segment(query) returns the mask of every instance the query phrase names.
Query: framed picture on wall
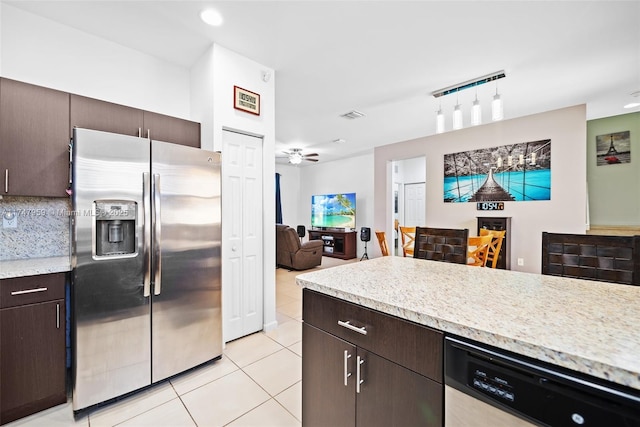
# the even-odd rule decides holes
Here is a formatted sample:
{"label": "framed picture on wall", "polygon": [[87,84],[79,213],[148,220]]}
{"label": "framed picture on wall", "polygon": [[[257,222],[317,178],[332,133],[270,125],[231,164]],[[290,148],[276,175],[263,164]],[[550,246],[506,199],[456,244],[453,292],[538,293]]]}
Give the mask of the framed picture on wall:
{"label": "framed picture on wall", "polygon": [[234,85],[234,108],[240,110],[256,115],[260,116],[260,95]]}
{"label": "framed picture on wall", "polygon": [[597,166],[609,165],[626,163],[630,163],[631,157],[631,145],[630,130],[601,135],[596,136],[596,150]]}
{"label": "framed picture on wall", "polygon": [[450,203],[467,202],[530,201],[551,200],[551,139],[542,140],[506,145],[444,155],[444,202]]}

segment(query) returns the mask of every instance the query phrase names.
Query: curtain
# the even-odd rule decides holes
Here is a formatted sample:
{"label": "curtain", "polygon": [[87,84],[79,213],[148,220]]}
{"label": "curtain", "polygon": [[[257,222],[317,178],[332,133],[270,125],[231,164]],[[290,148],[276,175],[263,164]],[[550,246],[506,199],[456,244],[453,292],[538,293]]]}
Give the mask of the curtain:
{"label": "curtain", "polygon": [[281,201],[280,178],[280,174],[276,172],[275,177],[276,191],[275,195],[276,201],[275,199],[276,213],[276,224],[282,224],[282,210]]}

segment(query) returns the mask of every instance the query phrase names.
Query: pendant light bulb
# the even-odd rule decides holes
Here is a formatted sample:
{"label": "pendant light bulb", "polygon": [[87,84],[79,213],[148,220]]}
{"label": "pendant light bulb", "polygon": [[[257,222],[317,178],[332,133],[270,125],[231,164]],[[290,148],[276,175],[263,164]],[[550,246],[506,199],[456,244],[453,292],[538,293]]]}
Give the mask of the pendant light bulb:
{"label": "pendant light bulb", "polygon": [[496,87],[496,93],[492,101],[492,120],[494,121],[498,121],[503,119],[504,118],[503,107],[503,103]]}
{"label": "pendant light bulb", "polygon": [[477,92],[476,95],[475,99],[472,104],[471,111],[471,124],[474,126],[480,125],[482,122],[482,113],[481,106],[477,98]]}
{"label": "pendant light bulb", "polygon": [[454,106],[453,117],[453,129],[456,130],[461,129],[463,126],[463,116],[460,104],[458,103],[458,99],[456,99],[456,105]]}
{"label": "pendant light bulb", "polygon": [[439,134],[443,133],[445,130],[445,118],[441,106],[439,106],[439,110],[437,111],[436,120],[436,133]]}

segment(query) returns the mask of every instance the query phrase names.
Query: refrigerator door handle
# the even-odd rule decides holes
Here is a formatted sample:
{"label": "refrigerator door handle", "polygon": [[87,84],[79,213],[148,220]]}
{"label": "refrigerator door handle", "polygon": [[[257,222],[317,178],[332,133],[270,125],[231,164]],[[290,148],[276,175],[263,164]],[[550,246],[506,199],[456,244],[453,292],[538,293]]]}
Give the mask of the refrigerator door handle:
{"label": "refrigerator door handle", "polygon": [[151,253],[151,247],[150,249],[151,241],[151,212],[149,208],[150,201],[148,192],[149,186],[149,172],[143,172],[143,195],[142,199],[143,203],[142,210],[144,239],[143,242],[143,255],[144,259],[143,272],[143,297],[150,297]]}
{"label": "refrigerator door handle", "polygon": [[161,193],[160,184],[160,174],[153,174],[153,181],[152,193],[153,201],[153,223],[154,235],[153,239],[154,253],[154,295],[160,295],[161,291],[161,272],[162,268],[161,247],[161,204],[160,197]]}

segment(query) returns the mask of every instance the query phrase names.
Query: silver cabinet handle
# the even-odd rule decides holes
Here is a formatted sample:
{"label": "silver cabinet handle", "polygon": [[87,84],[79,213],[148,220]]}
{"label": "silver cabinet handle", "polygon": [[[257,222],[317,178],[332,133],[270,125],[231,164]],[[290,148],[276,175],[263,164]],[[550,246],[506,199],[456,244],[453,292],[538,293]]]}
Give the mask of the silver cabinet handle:
{"label": "silver cabinet handle", "polygon": [[143,211],[142,213],[143,221],[143,264],[143,297],[150,297],[151,253],[151,222],[150,217],[151,213],[149,207],[150,202],[148,193],[149,183],[149,173],[145,172],[143,175],[143,203],[142,207]]}
{"label": "silver cabinet handle", "polygon": [[354,331],[363,335],[367,335],[366,327],[364,326],[359,328],[350,324],[350,321],[340,321],[339,319],[338,324],[339,325],[348,329]]}
{"label": "silver cabinet handle", "polygon": [[142,136],[142,130],[139,126],[138,131],[138,137],[141,138]]}
{"label": "silver cabinet handle", "polygon": [[60,305],[58,304],[56,304],[56,328],[59,329],[60,327]]}
{"label": "silver cabinet handle", "polygon": [[364,362],[364,360],[359,356],[357,356],[357,360],[356,373],[357,374],[356,379],[356,392],[359,393],[361,392],[361,386],[364,382],[363,378],[362,380],[361,366]]}
{"label": "silver cabinet handle", "polygon": [[9,169],[5,169],[5,193],[8,193],[9,187]]}
{"label": "silver cabinet handle", "polygon": [[344,386],[348,386],[348,378],[352,375],[348,370],[348,359],[352,357],[349,353],[348,355],[348,350],[344,350]]}
{"label": "silver cabinet handle", "polygon": [[45,287],[42,288],[36,288],[18,291],[15,291],[11,292],[11,295],[14,296],[26,294],[41,292],[45,292],[49,289]]}
{"label": "silver cabinet handle", "polygon": [[161,265],[162,261],[161,256],[161,201],[160,174],[153,174],[153,187],[152,189],[154,202],[153,207],[153,225],[154,233],[153,240],[155,264],[154,281],[154,295],[160,295],[161,291]]}
{"label": "silver cabinet handle", "polygon": [[147,129],[147,139],[151,139],[150,133],[150,129]]}

